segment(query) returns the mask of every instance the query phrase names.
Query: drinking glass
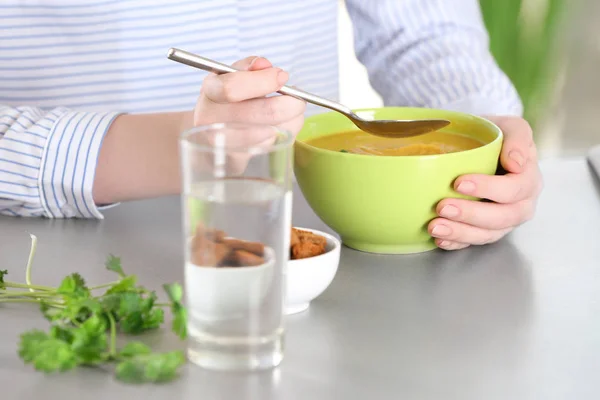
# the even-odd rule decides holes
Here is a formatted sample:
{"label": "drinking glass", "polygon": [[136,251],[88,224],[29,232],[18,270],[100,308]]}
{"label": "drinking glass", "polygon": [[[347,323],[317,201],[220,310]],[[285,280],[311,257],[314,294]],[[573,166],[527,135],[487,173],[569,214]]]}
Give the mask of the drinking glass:
{"label": "drinking glass", "polygon": [[188,356],[191,362],[208,369],[225,370],[246,370],[267,369],[277,366],[283,358],[283,315],[285,296],[285,270],[289,256],[289,245],[291,226],[291,156],[294,137],[289,133],[270,126],[234,123],[198,127],[183,133],[180,143],[183,191],[183,221],[185,244],[185,289],[188,312]]}

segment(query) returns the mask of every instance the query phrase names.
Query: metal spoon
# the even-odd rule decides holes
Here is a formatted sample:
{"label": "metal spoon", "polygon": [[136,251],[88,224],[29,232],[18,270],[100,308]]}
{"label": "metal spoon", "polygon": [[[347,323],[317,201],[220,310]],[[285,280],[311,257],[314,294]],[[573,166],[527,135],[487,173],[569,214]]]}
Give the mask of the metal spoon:
{"label": "metal spoon", "polygon": [[[283,86],[278,93],[301,99],[313,104],[327,108],[338,112],[349,118],[359,128],[364,131],[377,136],[397,138],[415,136],[424,134],[438,130],[450,124],[450,121],[440,119],[422,120],[366,120],[358,116],[349,108],[337,102],[317,96],[299,89],[287,86]],[[174,61],[210,72],[217,74],[236,72],[237,70],[229,66],[197,55],[186,51],[175,48],[171,48],[168,53],[168,58]]]}

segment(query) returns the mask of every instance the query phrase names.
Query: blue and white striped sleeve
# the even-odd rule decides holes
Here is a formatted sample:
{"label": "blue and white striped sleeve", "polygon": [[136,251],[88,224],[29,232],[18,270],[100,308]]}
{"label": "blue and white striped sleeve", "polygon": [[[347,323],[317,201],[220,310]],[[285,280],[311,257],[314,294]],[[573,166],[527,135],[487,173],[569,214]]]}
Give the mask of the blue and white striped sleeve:
{"label": "blue and white striped sleeve", "polygon": [[50,218],[95,218],[102,219],[102,215],[93,200],[92,190],[99,150],[105,134],[118,113],[110,112],[101,113],[76,112],[62,108],[46,111],[33,107],[12,107],[0,105],[0,213],[5,215],[20,216],[42,216]]}
{"label": "blue and white striped sleeve", "polygon": [[489,50],[489,37],[483,21],[478,0],[346,0],[347,7],[354,24],[355,49],[359,60],[366,66],[374,89],[378,91],[387,105],[426,107],[448,109],[480,115],[522,115],[523,110],[522,103],[513,85],[498,66]]}

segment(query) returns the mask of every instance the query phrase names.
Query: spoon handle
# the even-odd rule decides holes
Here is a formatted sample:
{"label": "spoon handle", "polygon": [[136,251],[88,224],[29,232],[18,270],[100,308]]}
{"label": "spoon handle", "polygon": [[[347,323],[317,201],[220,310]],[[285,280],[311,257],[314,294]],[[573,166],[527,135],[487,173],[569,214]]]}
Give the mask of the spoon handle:
{"label": "spoon handle", "polygon": [[[239,71],[232,67],[210,59],[176,48],[171,48],[168,53],[168,58],[174,61],[210,72],[217,74],[229,73]],[[341,104],[294,87],[284,86],[277,92],[279,93],[301,99],[310,103],[343,113],[349,116],[353,114],[352,110]]]}

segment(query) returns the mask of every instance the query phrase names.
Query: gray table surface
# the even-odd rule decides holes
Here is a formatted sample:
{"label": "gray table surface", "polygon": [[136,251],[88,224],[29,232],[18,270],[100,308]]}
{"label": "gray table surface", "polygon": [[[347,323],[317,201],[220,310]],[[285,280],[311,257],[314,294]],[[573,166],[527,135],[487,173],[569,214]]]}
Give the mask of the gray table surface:
{"label": "gray table surface", "polygon": [[[109,375],[90,369],[48,377],[23,364],[16,355],[17,334],[30,328],[46,326],[37,309],[28,306],[0,305],[0,399],[125,399],[135,396],[146,399],[400,399],[514,400],[519,399],[600,399],[600,188],[583,158],[563,160],[546,160],[542,164],[546,184],[535,219],[498,244],[451,253],[438,251],[412,256],[374,256],[344,248],[339,272],[330,288],[311,305],[310,311],[288,318],[287,351],[283,365],[274,371],[245,375],[207,372],[188,364],[180,380],[169,385],[132,387],[120,384]],[[143,284],[159,289],[161,283],[182,279],[178,200],[171,198],[123,205],[108,212],[105,221],[58,221],[0,218],[0,266],[11,269],[13,277],[24,270],[29,246],[29,231],[40,237],[33,278],[37,283],[56,284],[66,274],[79,270],[92,282],[104,282],[112,277],[101,267],[108,252],[122,256],[125,269],[140,276]],[[294,213],[295,225],[318,228],[324,227],[296,191]],[[145,338],[156,347],[166,349],[181,346],[169,332],[155,332]]]}

